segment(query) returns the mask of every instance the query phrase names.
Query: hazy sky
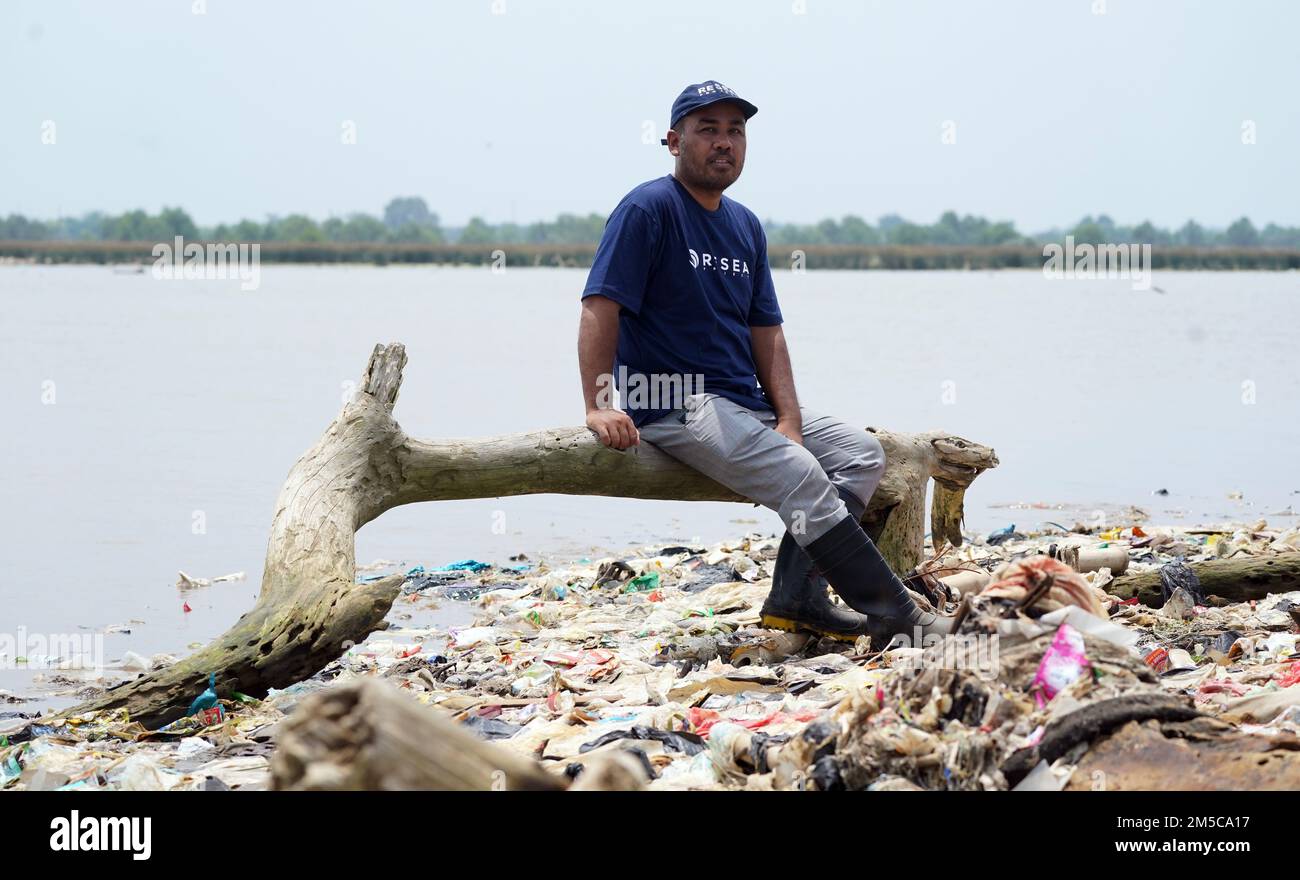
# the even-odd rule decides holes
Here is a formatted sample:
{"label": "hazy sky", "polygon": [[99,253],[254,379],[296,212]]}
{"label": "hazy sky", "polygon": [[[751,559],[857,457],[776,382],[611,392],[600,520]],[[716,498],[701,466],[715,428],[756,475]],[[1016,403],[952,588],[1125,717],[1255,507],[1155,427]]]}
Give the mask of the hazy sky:
{"label": "hazy sky", "polygon": [[[302,211],[318,218],[358,211],[377,213],[393,195],[422,195],[449,226],[477,214],[492,222],[550,219],[560,212],[608,212],[631,186],[672,169],[659,141],[673,98],[686,83],[717,78],[756,104],[745,173],[730,193],[765,219],[806,222],[853,212],[871,220],[890,211],[927,223],[947,209],[1013,221],[1027,233],[1105,211],[1120,222],[1178,226],[1189,217],[1219,227],[1246,213],[1257,223],[1299,224],[1300,2],[1143,0],[1082,0],[854,2],[771,0],[724,2],[544,2],[540,0],[309,2],[239,0],[80,2],[2,0],[0,12],[0,212],[40,217],[180,205],[202,224]],[[1256,144],[1242,144],[1244,122],[1253,122]],[[941,143],[947,121],[955,122],[955,144]],[[356,144],[342,143],[347,120],[355,125]]]}

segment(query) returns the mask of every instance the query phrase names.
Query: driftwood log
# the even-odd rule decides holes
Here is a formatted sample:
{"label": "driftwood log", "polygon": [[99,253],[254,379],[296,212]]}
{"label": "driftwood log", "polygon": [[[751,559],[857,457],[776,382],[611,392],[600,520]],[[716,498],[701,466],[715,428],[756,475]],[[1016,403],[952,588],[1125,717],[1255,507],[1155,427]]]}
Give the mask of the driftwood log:
{"label": "driftwood log", "polygon": [[[1207,596],[1218,596],[1232,603],[1263,599],[1270,593],[1283,593],[1300,589],[1300,551],[1269,556],[1244,557],[1189,563]],[[1137,597],[1142,604],[1152,607],[1160,607],[1163,603],[1162,587],[1158,568],[1150,571],[1122,575],[1105,586],[1108,592],[1122,599]]]}
{"label": "driftwood log", "polygon": [[1047,725],[1040,741],[1034,746],[1015,752],[1001,767],[1009,786],[1017,785],[1042,759],[1051,764],[1081,742],[1091,742],[1132,721],[1189,721],[1202,715],[1185,695],[1141,691],[1089,704],[1054,720]]}
{"label": "driftwood log", "polygon": [[361,678],[311,695],[279,726],[270,766],[273,789],[323,791],[360,790],[378,791],[417,790],[464,791],[624,791],[644,789],[648,774],[630,753],[618,749],[586,755],[565,765],[578,764],[581,770],[573,782],[557,767],[548,771],[542,764],[473,734],[438,708],[421,705],[392,685],[375,678]]}
{"label": "driftwood log", "polygon": [[1129,722],[1103,739],[1096,740],[1080,760],[1064,790],[1149,791],[1294,791],[1300,787],[1300,740],[1290,733],[1245,734],[1215,719],[1205,717],[1183,722]]}
{"label": "driftwood log", "polygon": [[[358,585],[355,564],[355,531],[395,506],[419,502],[549,493],[675,500],[746,501],[741,497],[646,443],[622,452],[604,447],[586,427],[563,428],[479,439],[420,440],[407,436],[392,416],[407,358],[402,344],[376,345],[355,394],[321,437],[290,470],[276,503],[258,601],[223,636],[174,665],[142,675],[64,713],[124,709],[146,726],[159,725],[181,717],[213,671],[221,696],[237,691],[254,696],[306,679],[383,625],[403,581],[401,574]],[[925,529],[924,505],[928,483],[935,479],[932,527],[935,542],[960,545],[963,493],[977,475],[999,463],[992,449],[940,432],[906,435],[871,428],[887,454],[887,470],[862,520],[892,566],[902,573],[922,561]]]}
{"label": "driftwood log", "polygon": [[271,760],[272,788],[282,790],[448,790],[457,791],[522,790],[543,791],[567,789],[568,779],[548,773],[539,764],[480,738],[434,708],[421,706],[389,684],[376,679],[362,679],[334,686],[305,699],[292,715],[278,726],[275,751]]}

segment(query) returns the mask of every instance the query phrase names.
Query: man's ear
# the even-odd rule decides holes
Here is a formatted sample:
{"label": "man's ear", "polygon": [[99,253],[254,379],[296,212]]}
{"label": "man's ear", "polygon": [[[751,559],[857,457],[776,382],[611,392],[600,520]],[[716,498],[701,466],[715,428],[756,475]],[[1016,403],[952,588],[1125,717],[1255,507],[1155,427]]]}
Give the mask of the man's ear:
{"label": "man's ear", "polygon": [[675,156],[679,155],[680,149],[680,134],[673,129],[669,129],[665,138],[661,139],[661,142],[668,147],[670,154]]}

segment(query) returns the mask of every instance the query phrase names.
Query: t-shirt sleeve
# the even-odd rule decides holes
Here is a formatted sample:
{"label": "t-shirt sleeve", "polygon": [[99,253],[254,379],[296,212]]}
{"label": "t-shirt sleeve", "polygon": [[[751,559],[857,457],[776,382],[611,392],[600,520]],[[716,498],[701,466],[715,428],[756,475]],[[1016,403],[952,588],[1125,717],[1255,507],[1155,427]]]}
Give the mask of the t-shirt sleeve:
{"label": "t-shirt sleeve", "polygon": [[784,323],[777,299],[768,260],[767,238],[760,224],[758,230],[758,253],[755,260],[756,268],[753,277],[753,294],[748,319],[749,326],[770,326]]}
{"label": "t-shirt sleeve", "polygon": [[598,246],[582,297],[601,295],[609,298],[635,314],[639,312],[656,259],[659,246],[659,230],[655,219],[643,209],[630,202],[619,206],[609,218]]}

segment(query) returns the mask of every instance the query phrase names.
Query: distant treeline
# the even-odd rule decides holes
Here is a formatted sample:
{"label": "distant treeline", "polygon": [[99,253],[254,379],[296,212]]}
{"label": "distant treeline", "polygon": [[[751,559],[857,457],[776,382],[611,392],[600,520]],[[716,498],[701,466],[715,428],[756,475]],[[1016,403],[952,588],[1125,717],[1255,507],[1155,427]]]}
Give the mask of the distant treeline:
{"label": "distant treeline", "polygon": [[1240,248],[1300,249],[1300,227],[1283,227],[1270,223],[1260,230],[1244,216],[1222,230],[1204,227],[1191,220],[1176,230],[1158,228],[1148,221],[1130,227],[1117,224],[1107,215],[1087,216],[1072,227],[1051,229],[1031,235],[1023,235],[1008,221],[995,222],[970,215],[960,217],[950,210],[932,224],[915,224],[895,214],[882,216],[874,227],[854,215],[838,221],[828,219],[814,225],[779,224],[769,220],[765,224],[770,244],[838,245],[961,246],[990,247],[1010,245],[1037,245],[1063,241],[1070,234],[1078,244],[1148,243],[1154,246],[1193,248],[1221,247]]}
{"label": "distant treeline", "polygon": [[[474,247],[489,245],[594,245],[599,241],[606,219],[600,214],[561,214],[551,222],[490,224],[477,217],[461,228],[444,228],[422,198],[408,197],[390,200],[381,217],[360,213],[318,221],[301,214],[201,227],[181,208],[166,208],[154,216],[140,209],[119,215],[96,213],[50,221],[33,220],[16,214],[0,219],[0,240],[60,242],[164,242],[179,236],[192,241],[316,244],[454,245]],[[1074,237],[1076,243],[1149,243],[1156,247],[1198,249],[1213,248],[1287,250],[1300,249],[1300,227],[1284,227],[1271,223],[1259,229],[1245,216],[1223,229],[1206,228],[1191,220],[1172,232],[1145,221],[1135,226],[1121,226],[1105,215],[1086,217],[1073,226],[1024,235],[1009,221],[994,221],[948,211],[932,224],[917,224],[893,214],[880,217],[875,225],[852,215],[808,225],[764,221],[770,245],[777,247],[851,246],[909,248],[931,246],[955,248],[1027,248]]]}
{"label": "distant treeline", "polygon": [[[335,242],[257,242],[261,261],[284,263],[442,264],[446,265],[587,267],[593,259],[597,244],[450,244]],[[926,270],[1041,269],[1044,265],[1043,244],[1022,244],[991,246],[961,245],[804,245],[796,247],[776,244],[769,247],[769,262],[774,269],[855,269]],[[1300,249],[1152,246],[1150,269],[1274,270],[1300,270]],[[0,257],[46,263],[130,263],[147,265],[155,260],[152,241],[8,241],[0,240]]]}
{"label": "distant treeline", "polygon": [[283,243],[452,244],[475,245],[498,244],[589,244],[598,242],[606,219],[597,213],[582,217],[563,213],[552,222],[492,225],[474,217],[465,227],[446,229],[421,197],[395,198],[385,207],[382,218],[360,212],[319,222],[301,214],[269,218],[264,222],[244,220],[237,223],[200,226],[181,208],[165,208],[156,216],[139,209],[119,215],[91,213],[78,218],[64,218],[46,222],[15,215],[0,219],[0,241],[77,241],[168,242],[178,235],[193,241]]}

